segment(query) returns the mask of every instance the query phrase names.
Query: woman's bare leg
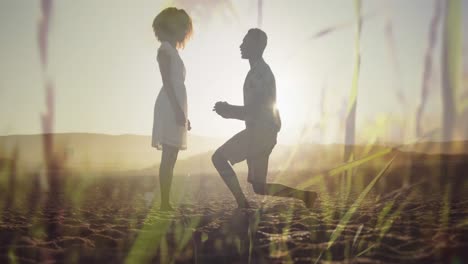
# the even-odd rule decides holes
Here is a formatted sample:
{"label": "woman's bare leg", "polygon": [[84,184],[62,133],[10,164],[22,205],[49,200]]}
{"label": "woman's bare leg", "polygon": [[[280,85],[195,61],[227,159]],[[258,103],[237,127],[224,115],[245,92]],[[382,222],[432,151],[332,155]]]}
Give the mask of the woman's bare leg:
{"label": "woman's bare leg", "polygon": [[160,205],[161,210],[165,210],[169,211],[173,210],[173,209],[170,203],[170,192],[173,175],[174,168],[177,158],[179,149],[175,147],[167,145],[163,145],[162,155],[161,160],[159,172],[160,187],[161,195],[161,207]]}

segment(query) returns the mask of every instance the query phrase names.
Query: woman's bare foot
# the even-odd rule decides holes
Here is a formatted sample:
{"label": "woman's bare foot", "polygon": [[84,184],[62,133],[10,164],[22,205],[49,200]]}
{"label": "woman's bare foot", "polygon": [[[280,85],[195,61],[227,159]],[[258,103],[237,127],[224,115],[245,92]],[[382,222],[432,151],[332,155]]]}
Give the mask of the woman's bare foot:
{"label": "woman's bare foot", "polygon": [[318,196],[316,192],[310,191],[304,191],[304,196],[303,200],[307,208],[313,208],[313,206],[317,197]]}

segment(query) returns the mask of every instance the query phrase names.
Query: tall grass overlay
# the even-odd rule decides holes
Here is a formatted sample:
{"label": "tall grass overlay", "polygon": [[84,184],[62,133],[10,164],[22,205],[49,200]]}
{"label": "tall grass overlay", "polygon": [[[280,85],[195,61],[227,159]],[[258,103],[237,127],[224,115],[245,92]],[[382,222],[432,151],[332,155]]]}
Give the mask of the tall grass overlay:
{"label": "tall grass overlay", "polygon": [[[251,209],[240,210],[212,166],[210,158],[214,149],[185,158],[176,165],[171,199],[177,209],[173,212],[159,211],[158,164],[135,169],[97,171],[90,167],[74,165],[73,158],[64,151],[78,135],[53,133],[57,88],[49,71],[49,37],[53,23],[54,0],[41,0],[37,31],[37,41],[45,99],[45,112],[40,115],[42,134],[35,136],[0,137],[0,263],[299,263],[467,263],[468,236],[468,141],[462,139],[468,134],[468,78],[463,65],[462,0],[435,0],[426,38],[426,48],[420,64],[422,73],[418,104],[405,97],[402,87],[396,87],[387,95],[397,98],[407,118],[400,122],[384,117],[368,124],[366,131],[358,125],[359,106],[365,105],[359,85],[364,76],[361,71],[362,55],[366,52],[361,42],[366,33],[365,26],[381,14],[363,14],[365,0],[352,0],[354,20],[326,27],[307,37],[304,41],[313,44],[346,30],[355,30],[354,39],[345,44],[353,48],[353,68],[346,98],[329,97],[324,84],[318,109],[321,118],[318,124],[306,123],[298,145],[278,146],[270,160],[269,179],[305,190],[316,191],[320,196],[314,208],[308,209],[298,200],[257,196],[248,184],[245,166],[239,171],[241,186],[252,205]],[[162,6],[180,6],[194,11],[195,18],[208,20],[218,13],[240,22],[233,1],[209,0],[199,1],[173,0],[163,2]],[[331,119],[340,121],[342,144],[314,144],[306,142],[304,134],[308,131],[319,130],[321,137],[329,131]],[[382,29],[396,76],[401,74],[397,59],[398,51],[392,19],[387,17]],[[23,167],[20,157],[33,141],[40,142],[40,166]],[[268,1],[258,0],[254,3],[257,27],[261,28],[268,17]],[[428,108],[434,96],[440,102],[440,118],[427,122]],[[398,128],[400,144],[381,141],[389,132],[384,127]],[[327,113],[327,104],[337,105],[345,102],[343,115]],[[356,143],[357,134],[364,132],[370,135],[365,143]],[[151,144],[148,138],[141,136],[138,140]],[[85,140],[93,140],[92,134]]]}

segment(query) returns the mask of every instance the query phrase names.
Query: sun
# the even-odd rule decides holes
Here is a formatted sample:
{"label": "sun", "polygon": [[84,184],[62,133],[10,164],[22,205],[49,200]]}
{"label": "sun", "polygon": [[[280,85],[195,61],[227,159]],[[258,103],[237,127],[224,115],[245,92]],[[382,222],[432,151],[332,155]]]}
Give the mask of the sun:
{"label": "sun", "polygon": [[294,74],[290,74],[287,70],[283,72],[275,72],[277,95],[277,107],[280,113],[282,124],[282,128],[280,134],[280,140],[289,143],[297,143],[305,127],[307,129],[318,121],[318,105],[316,102],[316,96],[311,96],[305,91],[306,89],[298,80],[298,78],[294,78]]}

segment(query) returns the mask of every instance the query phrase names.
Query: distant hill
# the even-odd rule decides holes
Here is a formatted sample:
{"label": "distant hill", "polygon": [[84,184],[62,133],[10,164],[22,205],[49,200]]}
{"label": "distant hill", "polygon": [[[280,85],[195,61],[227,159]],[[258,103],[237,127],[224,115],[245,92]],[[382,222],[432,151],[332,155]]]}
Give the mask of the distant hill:
{"label": "distant hill", "polygon": [[441,153],[450,154],[457,154],[468,153],[468,141],[454,141],[452,142],[424,142],[412,144],[408,144],[401,148],[402,151],[411,152],[416,152],[430,154],[437,154]]}
{"label": "distant hill", "polygon": [[[62,133],[53,135],[56,149],[66,152],[68,156],[67,168],[91,171],[131,171],[140,172],[157,170],[160,159],[161,152],[151,147],[151,137],[136,135],[114,135],[79,133]],[[328,169],[342,163],[342,157],[344,145],[340,144],[330,144],[326,145],[306,143],[299,145],[277,145],[271,155],[269,167],[273,170],[299,170],[310,169],[318,171]],[[180,173],[195,174],[205,172],[214,172],[214,168],[211,163],[211,156],[214,150],[222,144],[227,139],[221,139],[189,135],[188,141],[189,145],[188,150],[179,152],[179,160],[175,169]],[[40,169],[43,163],[42,135],[14,135],[10,136],[0,136],[0,159],[11,156],[14,147],[18,146],[18,161],[21,168],[35,170]],[[440,142],[427,142],[422,143],[406,145],[401,148],[402,153],[418,153],[432,154],[441,153],[448,143]],[[385,147],[384,145],[375,145],[371,146],[354,146],[357,158],[361,157],[367,153],[373,153]],[[450,142],[454,146],[453,153],[462,153],[468,151],[468,141]],[[245,170],[247,166],[243,163],[235,166],[236,170],[240,171]]]}
{"label": "distant hill", "polygon": [[[67,167],[92,170],[108,170],[117,171],[149,167],[160,162],[161,152],[151,146],[151,136],[129,135],[112,135],[80,133],[59,133],[54,135],[54,142],[56,149],[66,152],[69,158],[67,163]],[[14,148],[18,146],[18,160],[21,167],[27,169],[36,169],[41,167],[43,163],[43,158],[42,135],[13,135],[9,136],[0,136],[0,156],[10,157]],[[182,159],[214,149],[222,144],[223,140],[204,137],[193,135],[188,136],[189,145],[188,150],[179,152],[179,157]]]}
{"label": "distant hill", "polygon": [[[283,145],[277,145],[270,156],[269,169],[272,171],[326,171],[344,163],[342,159],[344,146],[343,144],[331,144],[327,145],[315,144],[303,144],[295,146]],[[468,163],[468,146],[467,142],[452,142],[456,147],[446,154],[443,150],[447,143],[439,143],[429,142],[429,147],[421,143],[413,145],[406,145],[393,154],[398,154],[399,159],[394,162],[395,165],[400,165],[407,164],[407,161],[412,160],[415,162],[435,162],[440,160],[453,161],[460,161],[465,158]],[[216,171],[211,162],[211,158],[212,152],[197,154],[184,160],[177,161],[176,172],[183,174],[211,173]],[[376,153],[389,147],[385,145],[374,145],[372,146],[354,146],[355,154],[357,159],[362,158],[370,154]],[[246,162],[234,165],[236,171],[245,172],[247,169]],[[385,155],[379,160],[388,159],[393,155]],[[152,167],[153,173],[157,170],[157,165]]]}

